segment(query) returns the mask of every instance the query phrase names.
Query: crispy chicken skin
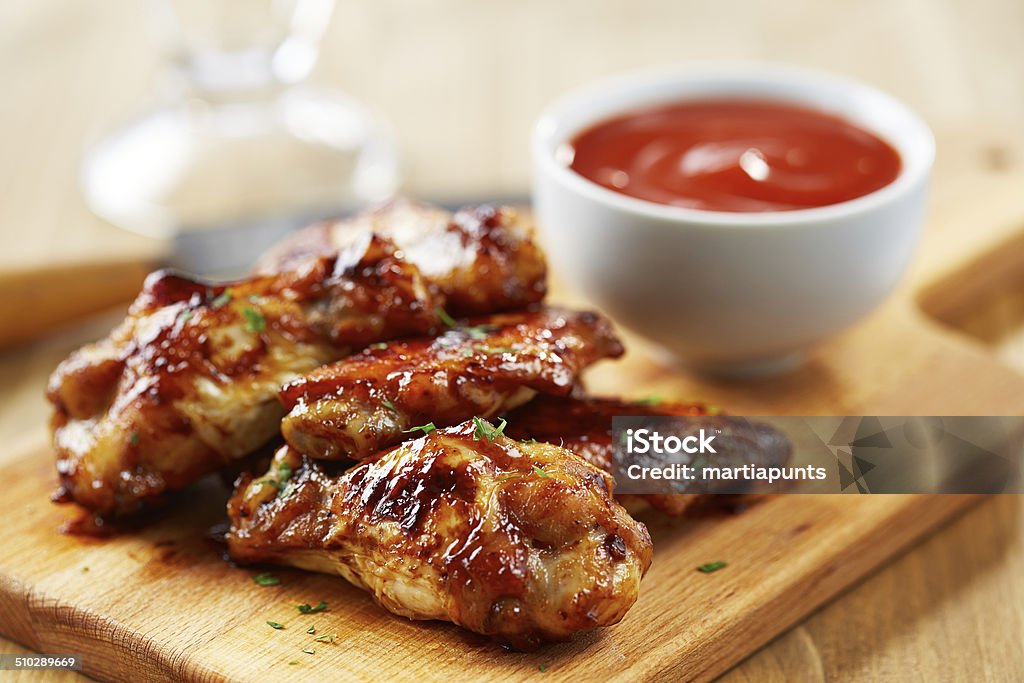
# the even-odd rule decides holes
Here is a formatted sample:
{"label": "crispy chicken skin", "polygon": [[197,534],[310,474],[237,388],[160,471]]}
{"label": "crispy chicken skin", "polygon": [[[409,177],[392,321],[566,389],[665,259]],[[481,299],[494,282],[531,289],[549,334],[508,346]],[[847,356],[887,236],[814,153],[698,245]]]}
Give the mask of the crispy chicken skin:
{"label": "crispy chicken skin", "polygon": [[232,527],[227,537],[230,556],[238,562],[272,562],[339,575],[371,594],[387,610],[410,619],[445,620],[517,648],[530,649],[544,642],[566,640],[577,632],[617,623],[636,600],[640,581],[652,561],[652,544],[647,530],[612,499],[610,476],[570,453],[550,444],[518,442],[492,432],[494,426],[484,423],[493,442],[471,421],[406,442],[339,475],[329,476],[320,462],[305,458],[287,446],[278,451],[269,473],[261,479],[243,477],[227,507]]}
{"label": "crispy chicken skin", "polygon": [[348,219],[320,223],[295,233],[267,252],[254,269],[258,273],[278,273],[321,256],[335,253],[363,234],[371,232],[395,241],[405,258],[419,269],[426,281],[444,297],[448,312],[456,316],[469,316],[522,307],[542,300],[546,292],[546,263],[542,252],[532,239],[532,228],[514,209],[487,205],[464,208],[453,215],[443,209],[405,199],[397,199],[379,208]]}
{"label": "crispy chicken skin", "polygon": [[566,396],[573,389],[582,370],[599,359],[620,356],[623,350],[606,319],[595,313],[546,308],[532,311],[503,314],[472,322],[467,326],[452,329],[437,338],[402,340],[370,349],[292,381],[281,390],[281,400],[289,411],[281,426],[286,441],[299,452],[316,458],[360,460],[407,438],[409,429],[431,422],[438,426],[454,425],[474,416],[490,417],[529,400],[536,392]]}
{"label": "crispy chicken skin", "polygon": [[[506,414],[508,422],[505,432],[515,439],[534,439],[560,445],[605,471],[612,471],[614,456],[612,422],[613,416],[681,417],[711,429],[721,428],[723,432],[732,432],[735,428],[728,417],[720,415],[718,410],[705,405],[673,402],[632,402],[609,398],[593,398],[538,396],[534,400]],[[767,466],[781,466],[789,459],[791,446],[785,435],[766,424],[754,423],[749,434],[758,438],[744,441],[743,449],[720,453],[719,458],[735,458],[737,463],[749,463]],[[678,516],[694,505],[712,499],[707,493],[648,493],[618,495],[619,500],[630,509],[646,505],[666,515]]]}
{"label": "crispy chicken skin", "polygon": [[390,242],[373,235],[344,254],[312,261],[298,271],[214,286],[168,272],[152,273],[123,323],[107,338],[76,351],[56,369],[49,382],[48,398],[55,408],[52,423],[63,500],[73,500],[100,516],[130,513],[169,490],[177,489],[256,449],[277,433],[282,410],[275,393],[287,381],[376,340],[430,331],[435,327],[437,299],[424,284],[416,269],[396,256]]}

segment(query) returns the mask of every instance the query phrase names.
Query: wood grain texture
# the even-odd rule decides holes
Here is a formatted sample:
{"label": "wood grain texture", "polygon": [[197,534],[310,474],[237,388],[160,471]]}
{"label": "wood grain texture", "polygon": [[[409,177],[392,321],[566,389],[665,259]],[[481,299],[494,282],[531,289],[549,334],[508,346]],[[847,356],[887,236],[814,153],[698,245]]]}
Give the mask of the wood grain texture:
{"label": "wood grain texture", "polygon": [[[609,680],[703,680],[718,674],[971,500],[963,496],[840,496],[776,497],[740,515],[674,522],[649,520],[658,553],[645,582],[641,599],[619,626],[535,653],[511,653],[472,638],[449,624],[412,622],[395,618],[375,605],[366,594],[333,577],[275,569],[283,584],[263,589],[250,580],[254,570],[233,567],[222,559],[223,548],[206,538],[207,529],[224,519],[225,493],[215,481],[197,489],[179,509],[145,530],[95,542],[53,533],[68,513],[46,503],[51,451],[44,443],[0,463],[18,485],[9,504],[20,513],[8,522],[10,540],[0,561],[0,630],[36,650],[82,652],[88,673],[104,679],[191,680],[275,680],[293,672],[354,680],[439,680],[455,677],[499,681],[539,672],[542,664],[556,680],[575,680],[596,675]],[[302,616],[293,605],[325,599],[333,607],[325,614]],[[729,566],[709,576],[695,571],[698,564],[727,558]],[[315,643],[306,628],[339,635],[335,644]],[[267,619],[286,625],[283,631],[269,628]]]}
{"label": "wood grain texture", "polygon": [[0,271],[0,320],[9,321],[0,328],[0,347],[28,341],[54,329],[70,325],[131,299],[138,293],[146,276],[155,264],[135,255],[122,260],[97,259],[93,261],[76,261],[64,264],[54,263],[36,267]]}

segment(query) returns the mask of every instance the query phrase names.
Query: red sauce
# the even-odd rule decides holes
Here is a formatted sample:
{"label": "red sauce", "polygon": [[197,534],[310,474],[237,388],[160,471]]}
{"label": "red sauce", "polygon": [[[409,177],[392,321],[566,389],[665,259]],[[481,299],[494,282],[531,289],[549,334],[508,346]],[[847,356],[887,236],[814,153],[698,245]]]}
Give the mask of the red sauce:
{"label": "red sauce", "polygon": [[570,167],[579,174],[611,190],[656,203],[705,210],[735,212],[785,211],[830,205],[860,197],[892,183],[902,167],[898,153],[882,139],[838,117],[800,106],[756,100],[698,100],[645,110],[604,121],[578,135],[572,142],[573,154]]}

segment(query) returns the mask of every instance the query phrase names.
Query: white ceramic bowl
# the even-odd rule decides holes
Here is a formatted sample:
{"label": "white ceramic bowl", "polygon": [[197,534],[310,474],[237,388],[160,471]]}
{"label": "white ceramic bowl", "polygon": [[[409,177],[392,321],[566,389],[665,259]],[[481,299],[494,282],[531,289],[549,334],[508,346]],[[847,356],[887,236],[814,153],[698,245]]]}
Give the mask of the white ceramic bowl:
{"label": "white ceramic bowl", "polygon": [[[866,85],[806,70],[763,66],[702,67],[697,70],[637,73],[570,93],[545,110],[535,127],[532,149],[534,169],[533,204],[543,241],[558,272],[616,320],[687,363],[707,370],[740,373],[781,369],[794,364],[808,347],[851,324],[872,310],[893,289],[911,258],[923,221],[926,187],[934,156],[934,139],[927,125],[901,102]],[[826,207],[766,213],[735,213],[694,210],[653,203],[608,190],[573,172],[558,157],[558,150],[585,128],[614,116],[658,104],[711,97],[738,97],[796,103],[839,115],[889,142],[901,156],[902,170],[892,183],[868,195]]]}

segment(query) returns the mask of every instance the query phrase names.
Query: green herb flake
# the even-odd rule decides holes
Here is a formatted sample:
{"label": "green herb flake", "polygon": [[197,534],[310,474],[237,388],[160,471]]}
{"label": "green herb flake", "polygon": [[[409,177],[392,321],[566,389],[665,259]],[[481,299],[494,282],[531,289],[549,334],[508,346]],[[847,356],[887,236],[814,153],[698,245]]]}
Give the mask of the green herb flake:
{"label": "green herb flake", "polygon": [[277,489],[276,499],[288,496],[294,489],[293,484],[288,481],[292,474],[292,469],[285,463],[278,465],[278,479],[267,476],[254,482],[263,485],[269,485]]}
{"label": "green herb flake", "polygon": [[397,412],[397,409],[394,403],[389,400],[384,400],[381,402],[383,406],[393,411]]}
{"label": "green herb flake", "polygon": [[263,332],[266,328],[266,320],[262,313],[254,308],[248,307],[243,310],[243,314],[246,320],[247,329],[251,332],[256,333]]}
{"label": "green herb flake", "polygon": [[298,665],[299,663],[299,661],[297,660],[293,660],[288,662],[288,665]]}
{"label": "green herb flake", "polygon": [[266,573],[255,574],[252,578],[256,584],[262,587],[266,587],[279,585],[282,581],[277,577],[270,573]]}
{"label": "green herb flake", "polygon": [[491,425],[487,420],[474,416],[473,420],[475,425],[473,436],[474,440],[480,440],[485,439],[490,442],[495,440],[499,436],[504,436],[503,431],[508,422],[503,418],[500,419],[500,423],[498,427]]}
{"label": "green herb flake", "polygon": [[712,573],[717,571],[727,566],[727,562],[723,561],[716,561],[714,562],[706,563],[699,566],[697,568],[698,571],[704,573]]}
{"label": "green herb flake", "polygon": [[138,446],[140,439],[140,433],[137,431],[132,431],[129,437],[129,442],[132,447]]}
{"label": "green herb flake", "polygon": [[322,612],[327,610],[328,604],[327,602],[321,600],[316,606],[311,606],[308,604],[297,605],[296,608],[301,614],[310,614]]}
{"label": "green herb flake", "polygon": [[535,474],[543,478],[551,478],[551,475],[541,468],[535,464],[531,466]]}
{"label": "green herb flake", "polygon": [[652,395],[645,398],[637,400],[636,403],[646,405],[650,405],[655,406],[660,404],[663,402],[663,398],[659,395]]}
{"label": "green herb flake", "polygon": [[306,633],[309,634],[315,634],[315,628],[314,626],[310,626],[307,630]]}
{"label": "green herb flake", "polygon": [[194,313],[192,309],[186,309],[180,312],[177,318],[178,322],[183,324],[193,317]]}
{"label": "green herb flake", "polygon": [[541,673],[545,673],[547,669],[547,665],[542,663],[543,664],[540,664],[538,668]]}
{"label": "green herb flake", "polygon": [[285,626],[284,625],[277,622],[267,620],[266,623],[272,628],[276,630],[281,630],[285,628]]}
{"label": "green herb flake", "polygon": [[498,329],[499,325],[489,324],[481,324],[481,325],[462,327],[462,331],[470,337],[474,339],[482,339],[486,337],[488,333],[492,332]]}
{"label": "green herb flake", "polygon": [[384,342],[374,343],[369,345],[368,349],[378,350],[382,350],[388,348],[388,343]]}
{"label": "green herb flake", "polygon": [[336,634],[325,634],[314,638],[314,641],[322,642],[333,643],[337,637]]}
{"label": "green herb flake", "polygon": [[315,650],[310,648],[304,648],[303,647],[302,652],[310,655],[314,655],[315,654]]}
{"label": "green herb flake", "polygon": [[232,297],[232,291],[230,287],[225,289],[222,293],[213,299],[210,304],[211,308],[216,309],[222,308],[230,302]]}
{"label": "green herb flake", "polygon": [[457,321],[441,307],[437,307],[435,310],[437,316],[442,323],[448,327],[454,328],[458,326]]}
{"label": "green herb flake", "polygon": [[409,433],[417,431],[422,431],[425,435],[437,429],[433,422],[429,422],[423,425],[412,427],[403,431],[403,433]]}

